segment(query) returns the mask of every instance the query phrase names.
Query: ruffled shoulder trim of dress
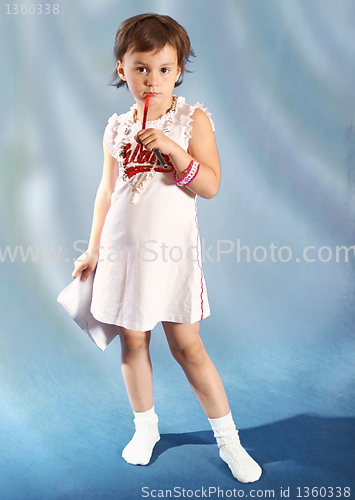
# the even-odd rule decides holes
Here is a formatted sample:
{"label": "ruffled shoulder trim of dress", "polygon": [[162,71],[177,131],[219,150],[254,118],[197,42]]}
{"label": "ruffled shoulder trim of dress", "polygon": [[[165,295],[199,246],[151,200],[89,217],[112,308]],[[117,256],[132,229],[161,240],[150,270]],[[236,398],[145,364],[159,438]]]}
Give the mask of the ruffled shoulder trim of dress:
{"label": "ruffled shoulder trim of dress", "polygon": [[193,119],[192,116],[194,112],[197,108],[205,112],[209,119],[210,120],[213,131],[215,131],[215,128],[211,113],[207,107],[205,107],[203,103],[197,102],[194,106],[185,104],[189,108],[186,113],[181,114],[180,117],[179,123],[184,126],[185,133],[185,137],[188,142],[191,137],[192,126],[191,123]]}
{"label": "ruffled shoulder trim of dress", "polygon": [[118,116],[116,112],[108,119],[108,123],[105,129],[104,133],[104,137],[105,143],[110,153],[114,158],[118,159],[120,150],[120,137],[119,130],[122,125],[126,122],[126,117],[128,113]]}

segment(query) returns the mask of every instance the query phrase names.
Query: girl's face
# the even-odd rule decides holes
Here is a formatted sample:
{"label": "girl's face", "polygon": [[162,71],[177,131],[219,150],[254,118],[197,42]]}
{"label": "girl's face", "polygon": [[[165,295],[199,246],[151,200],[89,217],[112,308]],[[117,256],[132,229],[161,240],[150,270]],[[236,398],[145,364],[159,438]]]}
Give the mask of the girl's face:
{"label": "girl's face", "polygon": [[119,76],[126,82],[140,109],[142,109],[146,96],[150,95],[150,110],[156,114],[164,114],[171,105],[171,98],[175,84],[180,75],[181,71],[178,65],[176,49],[167,43],[162,50],[146,52],[129,52],[124,55],[122,61],[117,61],[116,65]]}

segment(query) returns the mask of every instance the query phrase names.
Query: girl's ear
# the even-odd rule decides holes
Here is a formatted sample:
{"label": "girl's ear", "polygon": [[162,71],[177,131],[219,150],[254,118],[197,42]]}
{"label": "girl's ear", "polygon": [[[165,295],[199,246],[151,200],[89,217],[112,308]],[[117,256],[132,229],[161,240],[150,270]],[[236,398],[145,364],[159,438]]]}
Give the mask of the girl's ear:
{"label": "girl's ear", "polygon": [[177,69],[178,71],[175,81],[175,84],[179,79],[181,74],[181,70],[179,66]]}
{"label": "girl's ear", "polygon": [[126,81],[126,79],[123,66],[122,61],[117,61],[116,64],[116,70],[119,77],[124,81]]}

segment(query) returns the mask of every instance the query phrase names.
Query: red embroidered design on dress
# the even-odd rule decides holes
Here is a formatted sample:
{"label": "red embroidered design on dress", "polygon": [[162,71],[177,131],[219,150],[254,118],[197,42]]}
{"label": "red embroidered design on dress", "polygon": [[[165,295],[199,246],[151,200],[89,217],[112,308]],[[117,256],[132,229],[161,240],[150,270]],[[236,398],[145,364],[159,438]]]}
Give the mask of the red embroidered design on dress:
{"label": "red embroidered design on dress", "polygon": [[145,150],[141,150],[141,148],[138,143],[132,153],[132,143],[127,143],[123,149],[123,165],[126,175],[130,178],[138,173],[145,172],[149,172],[154,165],[154,171],[159,172],[170,172],[174,170],[174,167],[171,161],[169,156],[164,154],[162,155],[167,164],[170,168],[163,168],[153,152]]}

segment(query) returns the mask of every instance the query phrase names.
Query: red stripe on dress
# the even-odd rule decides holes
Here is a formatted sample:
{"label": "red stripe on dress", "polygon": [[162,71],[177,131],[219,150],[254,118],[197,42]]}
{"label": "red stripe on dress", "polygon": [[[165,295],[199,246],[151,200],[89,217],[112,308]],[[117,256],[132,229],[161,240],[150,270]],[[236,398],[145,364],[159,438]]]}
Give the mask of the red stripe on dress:
{"label": "red stripe on dress", "polygon": [[201,321],[203,318],[203,272],[202,267],[199,260],[199,234],[198,215],[197,206],[196,195],[195,198],[195,219],[197,230],[197,240],[196,244],[197,258],[198,265],[200,269],[201,273],[201,292],[200,296],[201,300]]}

